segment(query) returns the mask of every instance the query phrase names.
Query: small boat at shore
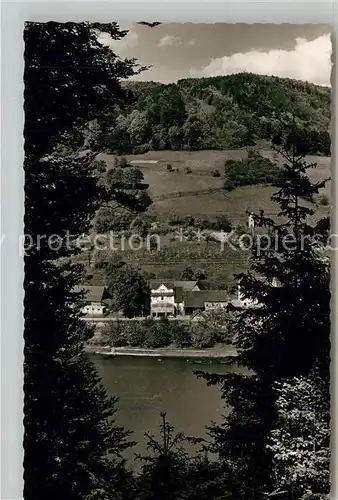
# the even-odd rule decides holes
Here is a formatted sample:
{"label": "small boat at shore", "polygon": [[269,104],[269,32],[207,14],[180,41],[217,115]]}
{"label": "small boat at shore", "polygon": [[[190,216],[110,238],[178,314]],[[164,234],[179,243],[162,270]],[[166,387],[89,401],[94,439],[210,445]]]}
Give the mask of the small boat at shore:
{"label": "small boat at shore", "polygon": [[112,350],[110,351],[103,352],[99,352],[96,354],[100,354],[104,359],[108,359],[116,357],[117,355],[115,351],[116,350]]}
{"label": "small boat at shore", "polygon": [[233,360],[230,358],[223,358],[225,359],[220,359],[218,360],[219,364],[228,365],[229,365],[233,364]]}
{"label": "small boat at shore", "polygon": [[210,364],[212,361],[212,359],[195,359],[192,357],[187,359],[186,358],[186,362],[190,364]]}

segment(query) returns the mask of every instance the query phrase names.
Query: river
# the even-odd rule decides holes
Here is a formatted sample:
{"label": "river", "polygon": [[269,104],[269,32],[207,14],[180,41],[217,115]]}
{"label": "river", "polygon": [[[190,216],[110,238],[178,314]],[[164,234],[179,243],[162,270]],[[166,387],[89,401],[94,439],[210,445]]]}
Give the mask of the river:
{"label": "river", "polygon": [[[221,373],[238,372],[244,370],[233,366],[229,366],[212,361],[207,364],[199,365],[188,363],[185,359],[177,358],[165,358],[159,361],[155,358],[118,356],[114,358],[106,359],[101,356],[90,355],[101,376],[103,384],[109,395],[115,395],[120,397],[115,422],[133,431],[132,439],[138,443],[133,449],[127,451],[126,456],[128,460],[133,461],[134,453],[144,454],[146,450],[144,434],[147,430],[156,436],[159,434],[160,412],[167,412],[168,421],[187,436],[206,437],[205,426],[212,421],[221,422],[221,415],[225,413],[219,387],[215,386],[208,387],[203,379],[198,379],[192,372],[198,370]],[[132,466],[138,468],[137,463]]]}

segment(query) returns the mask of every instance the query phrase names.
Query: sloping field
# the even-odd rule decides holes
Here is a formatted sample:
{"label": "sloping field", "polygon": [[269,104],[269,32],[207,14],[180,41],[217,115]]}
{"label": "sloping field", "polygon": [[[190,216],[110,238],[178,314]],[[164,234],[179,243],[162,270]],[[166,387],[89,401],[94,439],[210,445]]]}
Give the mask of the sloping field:
{"label": "sloping field", "polygon": [[[249,186],[239,188],[229,193],[221,191],[205,194],[199,194],[195,196],[176,198],[157,201],[153,204],[152,210],[156,211],[160,220],[165,221],[171,214],[180,215],[190,215],[203,218],[214,217],[218,215],[226,215],[231,222],[235,224],[246,224],[248,216],[245,211],[249,210],[257,213],[261,210],[264,210],[265,214],[273,218],[278,213],[279,208],[275,203],[271,201],[270,197],[277,189],[270,186]],[[304,205],[315,210],[313,220],[326,216],[330,210],[329,206],[322,206],[316,207],[310,203],[303,201]]]}
{"label": "sloping field", "polygon": [[[192,151],[174,151],[170,150],[160,151],[152,151],[139,155],[127,155],[126,158],[130,161],[140,161],[139,165],[144,174],[154,196],[158,196],[164,193],[174,192],[187,190],[190,191],[194,189],[199,190],[204,188],[221,186],[223,183],[221,179],[212,177],[212,171],[219,170],[223,177],[225,161],[229,159],[237,160],[246,156],[248,151],[244,150],[226,150],[222,151],[214,150]],[[321,180],[330,176],[331,158],[318,156],[310,156],[305,159],[310,163],[316,162],[319,166],[308,171],[311,179],[315,181]],[[97,157],[107,162],[108,168],[112,168],[114,161],[114,155],[102,153]],[[270,150],[260,150],[263,155],[273,158],[274,152]],[[174,169],[179,169],[179,172],[168,172],[166,169],[167,164],[171,164]],[[158,162],[151,164],[142,164],[142,160],[152,160]],[[192,168],[192,174],[185,174],[185,168]],[[205,179],[200,179],[200,174],[205,175]],[[327,188],[327,192],[330,192],[330,184]]]}
{"label": "sloping field", "polygon": [[[154,202],[151,210],[157,212],[160,219],[165,220],[171,214],[202,216],[213,216],[225,213],[233,223],[246,223],[246,210],[251,210],[257,212],[262,209],[269,215],[274,216],[278,208],[269,198],[277,189],[270,186],[254,186],[242,187],[228,193],[221,190],[225,179],[212,176],[212,172],[216,169],[223,175],[224,171],[224,164],[227,159],[239,159],[246,156],[246,150],[233,150],[217,151],[213,150],[195,151],[150,151],[141,155],[126,155],[128,161],[140,161],[139,166],[144,174],[145,180],[149,185],[149,192]],[[330,176],[331,158],[314,156],[310,156],[306,159],[309,163],[316,162],[319,166],[307,170],[311,180],[315,182],[322,180]],[[102,154],[98,157],[107,162],[108,168],[113,167],[114,155]],[[329,207],[319,207],[316,214],[316,218],[325,215],[329,212]],[[331,183],[329,181],[323,191],[330,198]],[[262,150],[261,153],[272,158],[274,154],[271,150]],[[169,162],[174,168],[180,171],[168,172],[166,167]],[[152,160],[158,162],[151,164],[142,164],[142,160]],[[184,171],[188,166],[193,172],[189,175]],[[315,208],[314,206],[305,202],[309,206]],[[214,192],[207,192],[209,189]]]}

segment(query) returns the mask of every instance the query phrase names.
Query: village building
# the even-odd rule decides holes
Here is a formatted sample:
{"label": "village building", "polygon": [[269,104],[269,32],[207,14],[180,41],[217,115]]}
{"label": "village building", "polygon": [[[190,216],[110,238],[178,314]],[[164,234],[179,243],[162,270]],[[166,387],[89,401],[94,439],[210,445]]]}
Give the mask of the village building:
{"label": "village building", "polygon": [[201,310],[196,310],[191,316],[190,320],[193,322],[207,321],[208,319],[208,317],[205,312]]}
{"label": "village building", "polygon": [[248,220],[248,228],[252,231],[254,230],[255,222],[254,218],[252,213],[249,213]]}
{"label": "village building", "polygon": [[184,310],[186,315],[193,315],[198,311],[202,312],[205,311],[219,310],[226,309],[230,299],[227,291],[223,290],[202,290],[198,291],[188,291],[183,294]]}
{"label": "village building", "polygon": [[183,298],[183,294],[186,292],[195,291],[199,291],[200,289],[198,281],[192,281],[184,280],[180,281],[168,280],[152,280],[150,283],[151,293],[150,314],[154,317],[170,317],[181,316],[185,314]]}
{"label": "village building", "polygon": [[104,313],[105,306],[103,302],[105,295],[105,286],[81,286],[75,286],[73,290],[76,293],[84,292],[83,303],[81,310],[82,313],[86,315],[98,316],[102,316]]}

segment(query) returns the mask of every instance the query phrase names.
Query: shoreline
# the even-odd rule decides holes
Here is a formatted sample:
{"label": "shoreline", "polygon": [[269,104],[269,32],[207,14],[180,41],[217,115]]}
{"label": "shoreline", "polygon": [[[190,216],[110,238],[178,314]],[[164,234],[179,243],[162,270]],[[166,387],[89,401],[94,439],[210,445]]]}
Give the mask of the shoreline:
{"label": "shoreline", "polygon": [[179,348],[167,347],[155,349],[124,347],[117,347],[112,349],[110,346],[105,346],[85,345],[85,352],[97,355],[103,355],[107,357],[124,356],[152,357],[161,358],[167,357],[184,358],[199,358],[222,359],[228,359],[232,357],[237,357],[237,353],[235,348],[231,346],[219,348],[219,349],[214,348],[202,349]]}

